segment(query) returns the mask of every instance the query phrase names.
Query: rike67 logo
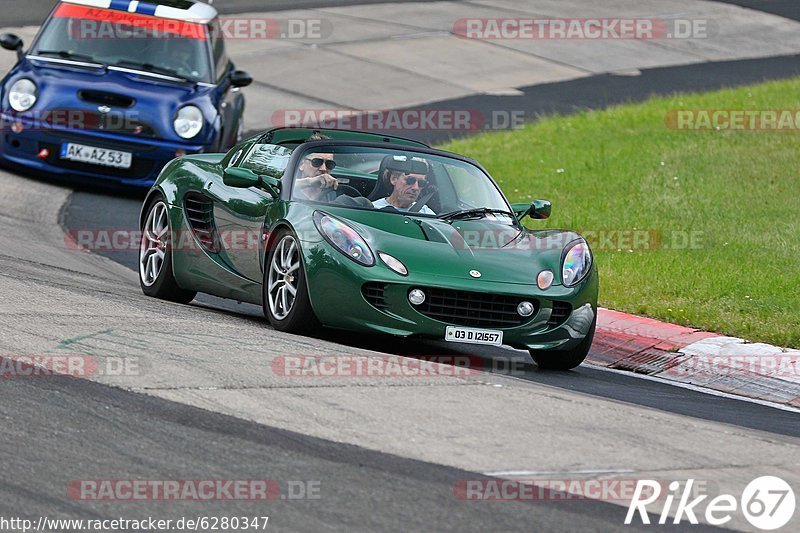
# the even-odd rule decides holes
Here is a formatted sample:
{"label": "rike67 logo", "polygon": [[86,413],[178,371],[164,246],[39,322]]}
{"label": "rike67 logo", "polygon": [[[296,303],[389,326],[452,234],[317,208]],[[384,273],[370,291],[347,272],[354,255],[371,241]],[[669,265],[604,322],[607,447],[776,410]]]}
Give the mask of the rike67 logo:
{"label": "rike67 logo", "polygon": [[782,479],[774,476],[762,476],[752,481],[746,486],[739,499],[730,494],[723,494],[705,502],[709,496],[704,494],[692,499],[694,479],[688,479],[684,485],[675,480],[669,484],[666,496],[662,495],[662,484],[654,480],[638,480],[624,523],[630,525],[638,511],[640,523],[651,524],[646,507],[662,498],[664,505],[658,521],[662,525],[667,523],[673,504],[677,500],[672,520],[672,524],[680,524],[686,521],[695,525],[699,523],[697,516],[701,511],[706,523],[715,526],[724,525],[732,519],[734,513],[741,512],[751,525],[761,530],[775,530],[789,523],[794,514],[796,504],[795,495],[790,485]]}

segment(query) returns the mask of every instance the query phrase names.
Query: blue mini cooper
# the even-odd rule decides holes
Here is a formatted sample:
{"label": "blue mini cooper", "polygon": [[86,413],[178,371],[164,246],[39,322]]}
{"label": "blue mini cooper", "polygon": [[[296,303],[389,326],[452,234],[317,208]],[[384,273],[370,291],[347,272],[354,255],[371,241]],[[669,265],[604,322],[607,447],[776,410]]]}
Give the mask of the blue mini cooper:
{"label": "blue mini cooper", "polygon": [[18,62],[0,82],[0,163],[13,168],[50,174],[79,181],[96,182],[132,187],[150,187],[165,164],[179,155],[225,151],[240,140],[243,127],[244,97],[240,89],[253,81],[248,73],[237,70],[227,56],[217,11],[208,4],[186,0],[161,0],[156,3],[124,0],[62,0],[55,6],[28,50],[23,52],[23,41],[14,34],[0,34],[0,46],[18,54]]}

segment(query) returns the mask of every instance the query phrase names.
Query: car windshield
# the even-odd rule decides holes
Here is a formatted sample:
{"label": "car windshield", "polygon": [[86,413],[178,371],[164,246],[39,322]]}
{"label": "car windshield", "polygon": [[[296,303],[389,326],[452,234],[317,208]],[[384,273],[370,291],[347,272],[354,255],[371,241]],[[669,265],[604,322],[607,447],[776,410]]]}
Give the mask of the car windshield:
{"label": "car windshield", "polygon": [[293,177],[292,198],[355,208],[442,218],[471,218],[490,217],[507,220],[513,223],[514,217],[503,195],[489,177],[475,165],[449,157],[419,153],[400,149],[332,146],[305,150]]}
{"label": "car windshield", "polygon": [[196,23],[164,19],[120,11],[102,9],[66,3],[61,3],[41,32],[30,54],[97,63],[176,77],[196,82],[213,82],[207,42],[208,26]]}

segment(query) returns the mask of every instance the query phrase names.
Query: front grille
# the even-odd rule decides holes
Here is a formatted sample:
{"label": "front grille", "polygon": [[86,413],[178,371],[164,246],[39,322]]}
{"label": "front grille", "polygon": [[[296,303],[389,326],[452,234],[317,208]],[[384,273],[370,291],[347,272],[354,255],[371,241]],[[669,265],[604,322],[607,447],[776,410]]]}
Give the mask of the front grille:
{"label": "front grille", "polygon": [[195,236],[203,247],[209,251],[214,252],[218,252],[218,242],[214,225],[213,212],[213,202],[209,199],[201,194],[197,193],[188,193],[184,199],[184,211],[188,222]]}
{"label": "front grille", "polygon": [[[136,179],[141,178],[146,178],[154,172],[155,161],[151,160],[134,157],[132,159],[131,167],[125,169],[80,162],[60,158],[61,149],[61,145],[50,143],[39,143],[39,150],[46,148],[49,152],[48,156],[44,159],[47,163],[56,167],[96,174],[104,174],[115,177]],[[90,143],[95,146],[99,146],[102,144],[91,141],[80,140],[85,144]],[[124,151],[130,151],[130,149],[121,148]]]}
{"label": "front grille", "polygon": [[375,282],[369,282],[362,286],[362,294],[368,303],[369,303],[374,307],[380,310],[386,310],[388,306],[385,300],[385,290],[388,284]]}
{"label": "front grille", "polygon": [[553,327],[561,325],[571,313],[572,307],[568,302],[554,301],[552,303],[552,312],[550,318],[547,323],[547,325]]}
{"label": "front grille", "polygon": [[[456,325],[482,327],[515,327],[527,322],[532,317],[522,317],[517,312],[518,303],[527,300],[523,297],[434,288],[421,289],[428,295],[424,303],[414,307],[424,315],[443,322]],[[538,300],[526,299],[534,304],[534,308],[538,311]]]}
{"label": "front grille", "polygon": [[63,108],[48,110],[42,115],[41,124],[43,128],[66,128],[81,131],[99,131],[110,133],[135,136],[141,138],[157,138],[157,132],[154,126],[129,114],[117,112],[101,113],[97,111]]}

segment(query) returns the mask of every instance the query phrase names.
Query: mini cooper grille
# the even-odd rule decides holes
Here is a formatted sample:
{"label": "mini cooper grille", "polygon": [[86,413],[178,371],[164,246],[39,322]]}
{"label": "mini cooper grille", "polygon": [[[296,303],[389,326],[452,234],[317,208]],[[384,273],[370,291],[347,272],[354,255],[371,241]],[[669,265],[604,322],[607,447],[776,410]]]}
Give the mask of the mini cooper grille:
{"label": "mini cooper grille", "polygon": [[547,323],[548,326],[557,326],[563,323],[569,315],[572,309],[571,305],[569,303],[558,301],[552,301],[552,312],[550,318]]}
{"label": "mini cooper grille", "polygon": [[67,129],[81,132],[88,131],[101,131],[107,133],[136,136],[142,138],[154,138],[158,136],[155,127],[149,123],[116,111],[106,113],[90,110],[60,108],[44,111],[41,121],[43,128],[52,128],[61,130]]}
{"label": "mini cooper grille", "polygon": [[388,308],[388,306],[385,300],[385,290],[388,284],[374,282],[370,282],[362,286],[362,294],[369,304],[380,310],[384,310]]}
{"label": "mini cooper grille", "polygon": [[188,193],[184,199],[184,208],[187,220],[195,236],[204,248],[213,252],[217,252],[217,242],[213,216],[213,205],[212,201],[197,193]]}
{"label": "mini cooper grille", "polygon": [[[510,327],[519,326],[532,317],[522,317],[517,312],[517,306],[524,298],[513,296],[433,288],[423,289],[427,296],[426,301],[415,308],[420,312],[428,317],[455,325],[485,327]],[[531,300],[537,310],[538,304],[537,300]]]}

